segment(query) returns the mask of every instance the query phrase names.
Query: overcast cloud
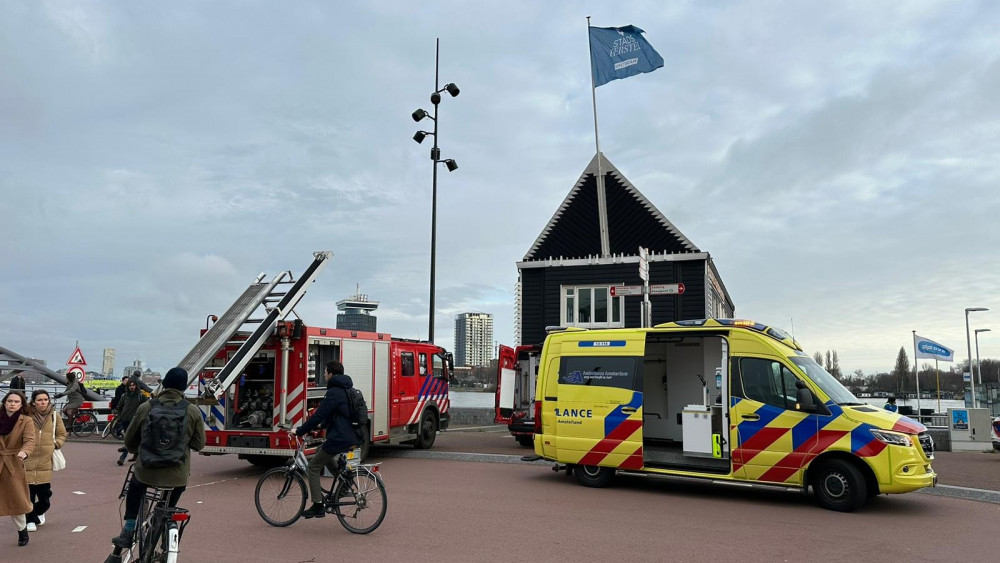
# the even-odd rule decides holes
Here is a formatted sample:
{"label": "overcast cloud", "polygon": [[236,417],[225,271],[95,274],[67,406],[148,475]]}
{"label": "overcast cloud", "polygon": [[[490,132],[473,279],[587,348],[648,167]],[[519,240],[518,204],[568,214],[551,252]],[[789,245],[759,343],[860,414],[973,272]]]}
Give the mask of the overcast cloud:
{"label": "overcast cloud", "polygon": [[454,314],[475,310],[494,314],[496,340],[512,344],[516,266],[595,154],[585,16],[598,26],[638,25],[665,60],[664,69],[597,88],[601,143],[605,156],[695,244],[712,255],[740,316],[791,329],[808,352],[838,350],[842,370],[891,370],[900,346],[912,357],[911,330],[955,349],[960,361],[966,357],[964,307],[989,306],[995,311],[973,314],[973,328],[994,327],[980,338],[981,357],[1000,357],[1000,304],[997,300],[1000,192],[1000,5],[990,2],[442,2],[341,3],[13,1],[0,6],[0,345],[61,367],[78,339],[92,369],[100,369],[102,349],[116,348],[118,369],[138,358],[159,371],[175,365],[194,344],[208,314],[221,314],[260,272],[303,271],[318,249],[336,254],[296,311],[311,325],[334,326],[335,302],[360,290],[379,302],[379,329],[406,338],[427,337],[431,175],[428,142],[414,144],[412,110],[426,107],[434,84],[434,39],[441,37],[441,83],[456,82],[462,95],[441,102],[440,135],[443,157],[459,161],[457,172],[439,171],[436,341],[452,348]]}

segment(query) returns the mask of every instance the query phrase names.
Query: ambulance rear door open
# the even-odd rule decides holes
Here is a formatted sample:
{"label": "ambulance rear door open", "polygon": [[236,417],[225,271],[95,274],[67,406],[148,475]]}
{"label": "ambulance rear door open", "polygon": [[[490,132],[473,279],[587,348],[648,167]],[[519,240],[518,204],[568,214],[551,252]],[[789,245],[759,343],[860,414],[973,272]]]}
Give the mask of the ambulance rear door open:
{"label": "ambulance rear door open", "polygon": [[643,361],[643,460],[645,468],[720,474],[730,474],[731,468],[729,418],[729,345],[725,332],[670,332],[650,331],[647,336]]}

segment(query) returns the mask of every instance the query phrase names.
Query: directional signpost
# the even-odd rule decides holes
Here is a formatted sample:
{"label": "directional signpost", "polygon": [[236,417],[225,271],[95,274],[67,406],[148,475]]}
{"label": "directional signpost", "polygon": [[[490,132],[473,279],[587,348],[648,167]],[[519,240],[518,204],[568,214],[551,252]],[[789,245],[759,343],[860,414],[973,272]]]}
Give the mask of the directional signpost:
{"label": "directional signpost", "polygon": [[683,294],[685,290],[684,283],[676,283],[674,284],[654,284],[649,286],[649,293],[652,295],[676,295]]}
{"label": "directional signpost", "polygon": [[610,294],[612,297],[631,296],[643,295],[643,286],[637,285],[619,285],[617,286],[611,286],[610,290]]}

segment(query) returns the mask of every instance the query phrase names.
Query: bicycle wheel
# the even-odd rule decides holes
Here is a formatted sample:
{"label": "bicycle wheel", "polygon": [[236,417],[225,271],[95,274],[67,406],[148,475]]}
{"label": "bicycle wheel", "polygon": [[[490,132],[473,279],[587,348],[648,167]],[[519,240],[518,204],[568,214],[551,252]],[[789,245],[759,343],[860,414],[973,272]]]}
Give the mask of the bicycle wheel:
{"label": "bicycle wheel", "polygon": [[72,430],[75,435],[79,437],[89,437],[96,431],[97,427],[96,417],[91,413],[86,412],[77,414],[73,421]]}
{"label": "bicycle wheel", "polygon": [[114,426],[116,426],[115,420],[113,419],[107,423],[104,427],[101,433],[101,438],[106,439],[108,435],[112,434]]}
{"label": "bicycle wheel", "polygon": [[337,492],[335,510],[340,523],[349,531],[356,534],[366,534],[375,530],[383,521],[387,508],[387,495],[381,479],[377,474],[369,471],[363,471],[353,476],[350,481],[343,482]]}
{"label": "bicycle wheel", "polygon": [[260,477],[255,489],[255,505],[258,513],[264,521],[273,526],[280,527],[288,526],[297,521],[304,510],[307,498],[306,484],[302,476],[291,467],[277,467],[269,470]]}

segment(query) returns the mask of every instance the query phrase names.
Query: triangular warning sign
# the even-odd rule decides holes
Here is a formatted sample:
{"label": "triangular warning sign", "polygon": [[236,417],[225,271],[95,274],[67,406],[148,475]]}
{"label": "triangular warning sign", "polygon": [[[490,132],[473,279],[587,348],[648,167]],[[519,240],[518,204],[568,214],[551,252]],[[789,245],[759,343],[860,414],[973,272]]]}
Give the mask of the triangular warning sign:
{"label": "triangular warning sign", "polygon": [[78,365],[85,366],[86,362],[79,346],[77,346],[74,351],[69,360],[67,361],[67,365]]}

